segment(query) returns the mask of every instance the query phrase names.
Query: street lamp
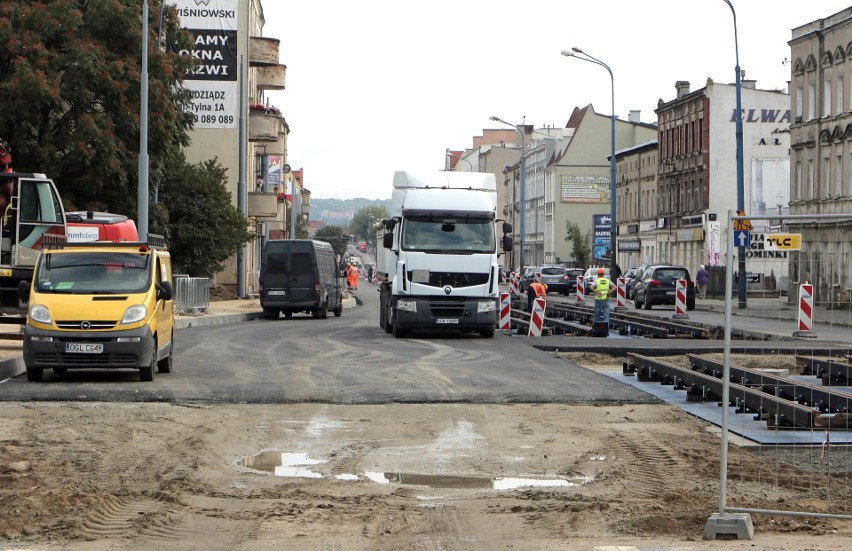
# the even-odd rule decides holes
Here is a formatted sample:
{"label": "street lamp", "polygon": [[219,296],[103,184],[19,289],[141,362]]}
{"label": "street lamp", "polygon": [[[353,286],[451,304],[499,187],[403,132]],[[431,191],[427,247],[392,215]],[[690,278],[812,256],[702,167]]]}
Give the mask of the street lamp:
{"label": "street lamp", "polygon": [[525,154],[525,144],[524,133],[521,127],[503,120],[495,116],[491,116],[490,120],[514,127],[520,135],[521,140],[520,161],[520,170],[521,174],[520,179],[520,198],[521,210],[519,234],[520,236],[520,247],[519,262],[521,270],[523,270],[524,264],[524,245],[525,235],[524,231],[525,207]]}
{"label": "street lamp", "polygon": [[[744,212],[744,182],[743,153],[743,127],[741,93],[741,72],[739,63],[736,13],[730,0],[723,0],[730,8],[733,16],[736,65],[736,126],[735,130],[736,142],[737,200],[737,209],[740,214]],[[747,308],[746,266],[745,247],[738,247],[738,296],[739,308]],[[730,229],[728,238],[731,238]]]}
{"label": "street lamp", "polygon": [[616,253],[617,249],[616,242],[617,229],[616,210],[616,170],[615,147],[615,121],[616,117],[614,103],[614,77],[612,71],[608,65],[602,61],[588,54],[578,47],[573,47],[570,51],[566,50],[561,52],[565,57],[572,57],[599,65],[606,69],[611,78],[611,140],[610,163],[610,187],[611,215],[610,242],[611,246],[610,259],[610,265],[611,273],[615,273],[616,261]]}

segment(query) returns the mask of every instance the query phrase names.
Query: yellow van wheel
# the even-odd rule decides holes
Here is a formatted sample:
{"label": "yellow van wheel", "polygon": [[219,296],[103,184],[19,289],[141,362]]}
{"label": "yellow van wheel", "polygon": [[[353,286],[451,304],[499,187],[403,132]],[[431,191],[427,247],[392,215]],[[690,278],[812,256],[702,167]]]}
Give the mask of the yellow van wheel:
{"label": "yellow van wheel", "polygon": [[155,335],[154,340],[151,360],[148,365],[140,369],[140,380],[146,382],[150,382],[154,380],[154,375],[156,370],[157,362],[157,352],[156,337]]}

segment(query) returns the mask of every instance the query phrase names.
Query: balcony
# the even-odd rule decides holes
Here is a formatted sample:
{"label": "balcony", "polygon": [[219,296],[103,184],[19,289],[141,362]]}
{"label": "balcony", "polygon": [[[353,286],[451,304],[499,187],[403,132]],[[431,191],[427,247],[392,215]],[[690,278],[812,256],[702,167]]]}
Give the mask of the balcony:
{"label": "balcony", "polygon": [[286,65],[280,64],[279,65],[259,67],[255,69],[255,82],[257,90],[283,90],[285,87]]}
{"label": "balcony", "polygon": [[275,109],[257,109],[252,107],[249,112],[249,142],[275,142],[279,141],[279,135],[284,133],[284,129],[283,120],[279,112]]}
{"label": "balcony", "polygon": [[250,37],[249,54],[250,66],[257,67],[275,65],[279,64],[279,58],[280,40],[269,37]]}
{"label": "balcony", "polygon": [[278,216],[279,207],[278,206],[277,193],[269,192],[248,192],[247,213],[249,217],[255,218],[276,219]]}

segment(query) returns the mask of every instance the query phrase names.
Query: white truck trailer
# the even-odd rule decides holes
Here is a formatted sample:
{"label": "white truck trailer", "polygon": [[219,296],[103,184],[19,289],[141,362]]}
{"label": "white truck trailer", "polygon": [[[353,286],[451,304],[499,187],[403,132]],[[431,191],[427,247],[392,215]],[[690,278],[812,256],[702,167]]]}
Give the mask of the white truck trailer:
{"label": "white truck trailer", "polygon": [[499,275],[498,254],[512,250],[511,224],[502,222],[502,236],[498,241],[496,223],[496,177],[488,173],[442,172],[425,175],[416,175],[406,171],[397,171],[394,176],[390,217],[377,224],[381,239],[377,252],[377,275],[380,287],[380,326],[395,337],[406,336],[411,329],[452,330],[478,332],[484,338],[493,337],[498,321],[499,303]]}

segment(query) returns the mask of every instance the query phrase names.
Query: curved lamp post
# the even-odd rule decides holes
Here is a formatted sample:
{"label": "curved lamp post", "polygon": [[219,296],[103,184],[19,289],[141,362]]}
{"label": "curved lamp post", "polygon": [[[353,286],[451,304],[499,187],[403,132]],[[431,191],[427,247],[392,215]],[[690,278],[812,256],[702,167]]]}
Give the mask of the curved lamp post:
{"label": "curved lamp post", "polygon": [[615,147],[615,120],[616,118],[614,104],[614,77],[612,71],[608,65],[602,61],[588,54],[578,47],[572,47],[571,51],[567,50],[560,52],[567,57],[572,57],[601,66],[609,73],[611,80],[611,135],[610,168],[610,197],[611,207],[610,244],[611,248],[610,255],[610,265],[611,273],[614,273],[616,263],[616,255],[617,249],[616,242],[617,230],[616,207],[616,170]]}
{"label": "curved lamp post", "polygon": [[[744,185],[743,146],[743,130],[741,88],[741,71],[739,63],[736,13],[730,0],[723,0],[729,7],[733,15],[735,50],[736,64],[735,68],[736,74],[736,127],[735,131],[736,143],[737,209],[739,213],[744,213]],[[738,296],[739,308],[747,308],[746,260],[744,247],[738,247]]]}
{"label": "curved lamp post", "polygon": [[520,170],[521,174],[520,179],[520,194],[521,212],[519,233],[520,237],[519,266],[522,272],[524,265],[524,253],[525,227],[524,223],[525,215],[525,149],[525,144],[524,133],[521,127],[503,120],[495,116],[491,116],[490,120],[514,127],[518,132],[521,139],[520,162]]}

